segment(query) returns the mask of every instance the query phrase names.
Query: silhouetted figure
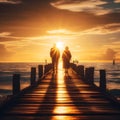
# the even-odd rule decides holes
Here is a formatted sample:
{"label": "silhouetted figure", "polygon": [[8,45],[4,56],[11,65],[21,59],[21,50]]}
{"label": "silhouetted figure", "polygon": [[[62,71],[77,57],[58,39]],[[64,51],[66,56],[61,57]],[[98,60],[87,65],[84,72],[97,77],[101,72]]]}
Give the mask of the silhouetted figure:
{"label": "silhouetted figure", "polygon": [[54,44],[54,45],[50,50],[50,56],[52,60],[53,72],[56,72],[58,68],[58,63],[60,56],[60,52],[58,48],[57,49],[56,44]]}
{"label": "silhouetted figure", "polygon": [[71,52],[69,50],[68,46],[66,46],[64,51],[63,52],[62,56],[63,64],[63,69],[64,67],[66,74],[68,71],[69,66],[70,68],[70,62],[72,55],[71,57]]}

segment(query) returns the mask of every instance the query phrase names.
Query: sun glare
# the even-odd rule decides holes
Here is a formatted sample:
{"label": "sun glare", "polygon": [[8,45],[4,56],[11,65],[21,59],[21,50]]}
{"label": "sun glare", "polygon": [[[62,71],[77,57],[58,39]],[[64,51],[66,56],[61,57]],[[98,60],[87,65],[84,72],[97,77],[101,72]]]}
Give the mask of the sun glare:
{"label": "sun glare", "polygon": [[57,47],[61,50],[63,50],[64,46],[64,43],[60,41],[56,43]]}

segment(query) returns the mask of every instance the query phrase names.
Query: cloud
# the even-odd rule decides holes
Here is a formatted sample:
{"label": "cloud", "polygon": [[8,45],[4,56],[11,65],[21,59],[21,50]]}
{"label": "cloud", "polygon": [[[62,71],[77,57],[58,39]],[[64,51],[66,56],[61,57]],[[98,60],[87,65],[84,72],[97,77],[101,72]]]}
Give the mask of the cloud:
{"label": "cloud", "polygon": [[13,36],[11,32],[1,32],[0,35],[0,42],[3,42],[1,43],[6,42],[15,41],[19,41],[24,40],[25,37],[19,37]]}
{"label": "cloud", "polygon": [[19,0],[0,0],[0,3],[4,3],[11,4],[18,4],[22,2]]}
{"label": "cloud", "polygon": [[15,35],[9,32],[3,32],[1,33],[0,34],[0,42],[4,42],[8,41],[6,42],[11,41],[27,41],[32,40],[30,41],[35,40],[43,40],[48,39],[49,36],[43,36],[41,35],[42,36],[37,36],[33,37],[35,36],[31,37],[27,36],[28,37],[24,36],[26,37],[22,36],[24,37],[20,36],[13,36]]}
{"label": "cloud", "polygon": [[10,59],[10,57],[12,53],[8,51],[6,47],[4,46],[6,45],[0,44],[0,54],[1,58],[0,56],[0,61],[2,61]]}
{"label": "cloud", "polygon": [[[120,22],[119,13],[115,14],[106,15],[101,17],[93,15],[94,14],[89,14],[89,9],[84,9],[80,12],[74,12],[58,9],[50,5],[50,1],[52,0],[27,0],[22,0],[22,4],[16,5],[2,5],[0,4],[3,7],[0,7],[0,17],[1,21],[0,22],[1,26],[0,28],[0,32],[6,31],[10,31],[13,35],[14,36],[39,36],[47,33],[45,32],[52,29],[54,29],[52,30],[61,28],[62,29],[66,29],[74,31],[78,31],[92,28],[99,25],[107,24],[116,23]],[[91,8],[91,11],[101,13],[96,9],[102,6],[99,6],[107,3],[107,2],[99,0],[97,1],[89,0],[91,1],[85,0],[81,0],[81,2],[78,0],[65,0],[70,2],[69,3],[67,2],[63,4],[62,2],[61,5],[70,5],[74,7],[73,3],[76,5],[82,5],[83,7],[87,7]],[[106,10],[100,8],[102,12],[105,12],[109,9],[104,9]],[[54,6],[59,6],[54,3]],[[94,9],[96,5],[98,7],[95,9]],[[91,2],[91,4],[88,3]],[[86,13],[84,12],[85,10],[86,12]]]}
{"label": "cloud", "polygon": [[69,35],[75,37],[75,36],[88,35],[106,35],[115,33],[119,33],[120,31],[120,23],[114,23],[110,24],[100,25],[99,26],[84,30],[76,31],[77,32],[73,31],[72,31],[65,29],[60,29],[56,30],[58,29],[54,30],[48,31],[48,34],[58,35],[56,34],[61,35]]}
{"label": "cloud", "polygon": [[[39,40],[40,41],[41,40],[42,41],[50,39],[54,39],[58,37],[57,35],[51,35],[53,36],[49,35],[42,35],[30,37],[31,36],[24,36],[26,37],[22,36],[24,37],[20,36],[14,36],[12,33],[8,32],[3,32],[1,33],[0,34],[0,42],[6,42],[10,41],[8,42],[17,41],[32,41],[30,42],[37,40],[35,41]],[[53,34],[54,30],[52,31],[48,31],[49,34]]]}
{"label": "cloud", "polygon": [[[120,7],[115,8],[117,7],[116,6],[114,7],[106,7],[108,6],[112,5],[110,4],[112,3],[106,0],[102,1],[104,0],[59,0],[56,2],[52,3],[53,6],[58,8],[61,9],[69,10],[75,12],[87,12],[92,13],[96,15],[102,15],[111,13],[117,10],[118,11],[120,12],[118,8]],[[117,1],[116,1],[117,3],[119,2]]]}
{"label": "cloud", "polygon": [[110,24],[107,24],[96,27],[94,27],[92,28],[81,32],[81,34],[93,34],[91,35],[95,34],[99,34],[97,35],[102,34],[102,35],[109,34],[116,33],[120,32],[120,23],[114,23]]}
{"label": "cloud", "polygon": [[[16,35],[9,32],[1,32],[0,35],[0,42],[16,41],[34,41],[38,40],[40,41],[56,39],[56,40],[60,39],[67,40],[78,39],[82,36],[87,35],[104,35],[115,34],[120,32],[120,23],[115,23],[111,24],[99,25],[98,27],[94,27],[89,29],[83,30],[74,31],[66,29],[55,29],[46,31],[46,34],[42,35],[34,36],[14,36]],[[117,38],[115,37],[111,37],[110,40],[112,40],[112,39],[116,41],[117,41]]]}
{"label": "cloud", "polygon": [[2,32],[1,34],[0,32],[0,37],[5,37],[11,35],[11,33],[9,32]]}
{"label": "cloud", "polygon": [[[98,49],[100,50],[94,50],[93,53],[92,51],[90,55],[89,53],[87,57],[91,58],[89,59],[91,60],[104,61],[113,61],[111,60],[115,59],[119,60],[119,51],[117,51],[112,48],[109,48],[105,49],[105,51]],[[89,51],[88,50],[88,52],[89,52]]]}
{"label": "cloud", "polygon": [[115,3],[120,3],[120,0],[114,0]]}
{"label": "cloud", "polygon": [[68,35],[72,37],[72,36],[74,37],[76,36],[87,35],[85,34],[90,35],[105,35],[115,33],[119,33],[120,31],[120,23],[114,23],[110,24],[100,25],[99,26],[84,30],[72,31],[73,30],[63,29],[55,29],[46,31],[46,34],[42,35],[35,36],[29,37],[31,36],[17,36],[19,35],[15,36],[14,34],[10,32],[1,32],[0,34],[0,38],[9,39],[14,40],[12,41],[17,40],[42,40],[47,39],[51,37],[53,37],[53,38],[61,35],[65,37],[65,36],[69,36]]}
{"label": "cloud", "polygon": [[110,48],[108,48],[105,53],[106,54],[104,54],[100,57],[104,60],[113,60],[116,56],[117,52]]}

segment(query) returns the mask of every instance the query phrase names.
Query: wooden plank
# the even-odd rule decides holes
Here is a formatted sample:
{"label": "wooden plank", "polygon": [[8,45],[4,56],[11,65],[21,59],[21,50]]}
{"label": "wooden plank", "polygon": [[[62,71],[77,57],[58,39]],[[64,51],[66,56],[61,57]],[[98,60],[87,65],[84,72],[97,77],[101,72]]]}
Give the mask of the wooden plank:
{"label": "wooden plank", "polygon": [[[106,119],[113,120],[111,116],[113,116],[114,120],[120,119],[120,109],[113,103],[106,98],[102,93],[92,86],[91,86],[83,81],[75,74],[70,71],[69,72],[70,74],[65,76],[62,73],[63,77],[62,76],[54,81],[51,79],[52,75],[50,74],[47,75],[44,80],[43,80],[34,88],[25,92],[24,94],[20,96],[14,101],[13,105],[4,110],[3,116],[4,117],[0,119],[6,120],[19,119],[17,120],[23,119],[27,120],[38,119],[44,119],[42,120],[50,119],[54,120],[58,119],[59,120],[63,119],[72,120],[77,120],[79,119],[86,120],[90,119],[95,120],[99,120],[103,119],[104,120]],[[60,81],[60,83],[57,82]]]}
{"label": "wooden plank", "polygon": [[14,115],[12,116],[4,117],[4,120],[15,120],[13,119],[18,120],[107,120],[105,119],[112,120],[120,120],[120,119],[119,115],[93,115],[95,116],[87,115],[74,115],[76,116],[72,115],[54,115],[56,116],[49,115],[35,116],[32,115],[26,116],[23,115],[23,116],[16,115],[18,116]]}

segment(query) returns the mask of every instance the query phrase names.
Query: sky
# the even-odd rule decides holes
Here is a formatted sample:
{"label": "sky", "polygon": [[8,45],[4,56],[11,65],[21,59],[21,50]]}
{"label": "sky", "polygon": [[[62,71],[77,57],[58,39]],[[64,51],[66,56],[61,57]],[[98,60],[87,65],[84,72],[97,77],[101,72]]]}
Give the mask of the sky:
{"label": "sky", "polygon": [[69,48],[72,54],[72,60],[76,59],[80,61],[110,61],[114,59],[120,62],[120,0],[0,0],[0,62],[39,62],[47,60],[50,60],[49,52],[54,43],[58,44],[61,54],[65,46],[69,46]]}

